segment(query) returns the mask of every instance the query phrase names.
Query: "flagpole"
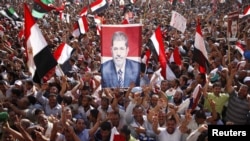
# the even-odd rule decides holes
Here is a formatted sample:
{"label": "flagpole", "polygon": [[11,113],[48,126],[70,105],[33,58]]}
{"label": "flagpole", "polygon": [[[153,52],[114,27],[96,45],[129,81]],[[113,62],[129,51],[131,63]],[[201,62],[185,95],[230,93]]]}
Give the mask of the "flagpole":
{"label": "flagpole", "polygon": [[229,37],[229,26],[227,26],[227,39],[228,51],[228,55],[227,53],[228,57],[228,64],[229,64],[231,60],[230,59],[230,50]]}

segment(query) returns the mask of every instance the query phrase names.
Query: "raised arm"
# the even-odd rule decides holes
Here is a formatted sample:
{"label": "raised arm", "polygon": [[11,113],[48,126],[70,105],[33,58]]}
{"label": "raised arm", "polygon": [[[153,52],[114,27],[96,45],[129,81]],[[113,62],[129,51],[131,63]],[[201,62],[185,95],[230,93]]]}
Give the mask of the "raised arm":
{"label": "raised arm", "polygon": [[25,141],[25,140],[21,133],[15,130],[10,127],[8,122],[6,122],[3,127],[3,131],[4,130],[8,132],[14,136],[14,138],[18,139],[20,141]]}
{"label": "raised arm", "polygon": [[227,82],[226,87],[226,91],[230,94],[234,91],[233,82],[235,74],[236,76],[237,68],[235,67],[233,68],[231,68],[230,75],[227,75]]}

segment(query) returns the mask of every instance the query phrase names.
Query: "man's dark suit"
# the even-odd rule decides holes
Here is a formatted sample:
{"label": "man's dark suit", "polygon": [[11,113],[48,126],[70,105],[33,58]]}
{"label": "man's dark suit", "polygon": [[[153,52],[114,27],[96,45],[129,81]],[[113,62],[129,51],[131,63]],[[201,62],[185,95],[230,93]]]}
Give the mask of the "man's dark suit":
{"label": "man's dark suit", "polygon": [[[117,74],[114,62],[112,61],[114,60],[110,60],[102,64],[101,68],[102,76],[102,88],[110,87],[113,88],[119,87],[118,77]],[[128,88],[131,82],[134,82],[136,86],[139,86],[140,82],[140,63],[132,60],[126,59],[125,71],[124,80],[124,87],[127,88]]]}

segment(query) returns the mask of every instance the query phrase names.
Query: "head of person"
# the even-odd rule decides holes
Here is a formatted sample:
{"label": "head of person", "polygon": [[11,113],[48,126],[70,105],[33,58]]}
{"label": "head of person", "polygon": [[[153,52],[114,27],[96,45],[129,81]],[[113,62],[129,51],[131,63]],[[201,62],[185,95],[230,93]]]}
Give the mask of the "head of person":
{"label": "head of person", "polygon": [[100,126],[100,130],[102,141],[109,141],[110,140],[111,130],[112,127],[110,122],[106,121],[105,121],[103,122],[102,122]]}
{"label": "head of person", "polygon": [[167,116],[166,125],[167,129],[166,129],[169,134],[173,134],[174,133],[177,126],[177,124],[176,120],[173,116],[169,116],[168,118]]}
{"label": "head of person", "polygon": [[133,110],[133,112],[134,118],[136,122],[141,122],[143,120],[143,116],[144,110],[142,106],[140,105],[136,105]]}
{"label": "head of person", "polygon": [[195,78],[198,83],[202,85],[204,85],[206,82],[206,74],[204,73],[200,73],[195,77],[197,78]]}
{"label": "head of person", "polygon": [[118,127],[120,122],[120,116],[119,112],[115,111],[108,114],[111,114],[110,120],[112,124],[113,127]]}
{"label": "head of person", "polygon": [[239,89],[238,93],[238,97],[242,99],[243,99],[247,98],[248,92],[248,86],[244,84],[242,84]]}
{"label": "head of person", "polygon": [[33,84],[34,85],[32,80],[28,80],[26,81],[25,82],[25,86],[26,90],[29,90],[33,88]]}
{"label": "head of person", "polygon": [[103,110],[107,110],[109,105],[109,99],[106,97],[102,97],[101,100],[101,107]]}
{"label": "head of person", "polygon": [[124,32],[118,31],[114,33],[112,39],[112,45],[111,49],[113,60],[116,66],[120,68],[124,65],[125,61],[129,51],[128,43],[128,39],[127,35]]}
{"label": "head of person", "polygon": [[91,94],[90,91],[89,86],[83,86],[80,90],[80,92],[82,96],[86,95],[90,95]]}
{"label": "head of person", "polygon": [[38,117],[37,121],[39,125],[43,127],[45,129],[47,129],[49,121],[48,122],[48,117],[44,114],[40,114]]}
{"label": "head of person", "polygon": [[167,80],[162,80],[160,84],[160,87],[161,91],[165,92],[165,90],[166,92],[169,87],[169,84]]}
{"label": "head of person", "polygon": [[131,132],[128,126],[126,125],[125,125],[121,128],[120,133],[125,139],[125,141],[129,141],[130,139],[130,134]]}
{"label": "head of person", "polygon": [[166,113],[164,111],[160,110],[158,114],[158,122],[160,126],[163,126],[165,124],[166,118]]}
{"label": "head of person", "polygon": [[97,109],[94,109],[90,110],[89,118],[88,116],[90,122],[93,122],[97,120],[98,115],[99,111]]}
{"label": "head of person", "polygon": [[48,103],[51,108],[54,108],[57,104],[57,94],[53,93],[50,93],[48,99],[49,100]]}
{"label": "head of person", "polygon": [[59,90],[57,86],[55,85],[51,85],[49,88],[49,92],[52,93],[59,93]]}
{"label": "head of person", "polygon": [[156,106],[159,99],[159,95],[155,94],[154,93],[151,97],[150,103],[152,107],[155,107]]}
{"label": "head of person", "polygon": [[85,128],[85,120],[83,118],[79,118],[76,120],[75,129],[76,132],[80,132],[84,130]]}
{"label": "head of person", "polygon": [[195,114],[195,121],[199,124],[203,124],[206,120],[207,118],[204,110],[201,109],[201,110],[196,111]]}
{"label": "head of person", "polygon": [[221,86],[220,82],[215,82],[213,85],[213,92],[217,97],[221,91]]}
{"label": "head of person", "polygon": [[79,106],[85,107],[89,107],[91,103],[92,99],[93,98],[89,95],[84,95],[80,97],[79,102]]}
{"label": "head of person", "polygon": [[29,97],[23,97],[17,100],[17,106],[21,109],[27,109],[30,104],[30,102],[28,98]]}
{"label": "head of person", "polygon": [[179,90],[176,90],[176,91],[173,97],[173,100],[176,105],[180,105],[182,103],[183,99],[183,92]]}

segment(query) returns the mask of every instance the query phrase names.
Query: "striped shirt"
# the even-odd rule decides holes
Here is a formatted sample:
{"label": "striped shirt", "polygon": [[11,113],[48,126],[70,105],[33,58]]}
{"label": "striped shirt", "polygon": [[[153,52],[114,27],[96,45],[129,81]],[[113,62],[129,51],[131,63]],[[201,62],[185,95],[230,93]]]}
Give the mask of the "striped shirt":
{"label": "striped shirt", "polygon": [[228,103],[228,105],[226,113],[226,121],[228,121],[232,122],[237,125],[242,125],[246,124],[247,120],[247,113],[248,113],[250,109],[249,108],[249,101],[248,103],[247,99],[242,99],[238,97],[238,93],[235,91],[233,91],[230,95]]}

